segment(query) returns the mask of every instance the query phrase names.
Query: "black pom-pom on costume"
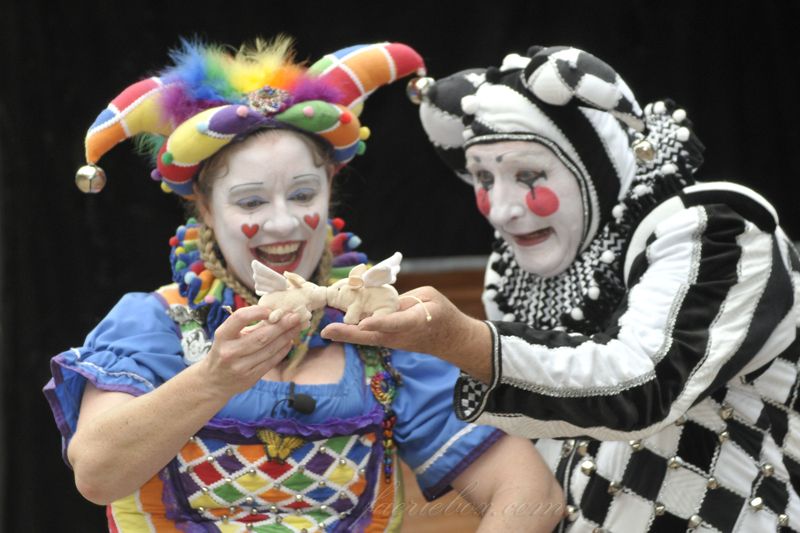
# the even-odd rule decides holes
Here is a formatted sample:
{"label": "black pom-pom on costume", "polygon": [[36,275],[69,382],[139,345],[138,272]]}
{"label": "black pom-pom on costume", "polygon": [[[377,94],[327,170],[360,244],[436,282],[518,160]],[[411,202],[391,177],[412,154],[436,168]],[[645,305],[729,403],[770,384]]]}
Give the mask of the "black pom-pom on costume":
{"label": "black pom-pom on costume", "polygon": [[526,52],[527,57],[532,57],[536,54],[544,49],[544,46],[535,45],[528,48],[527,53]]}
{"label": "black pom-pom on costume", "polygon": [[504,74],[498,67],[493,66],[486,69],[486,80],[490,83],[496,84]]}

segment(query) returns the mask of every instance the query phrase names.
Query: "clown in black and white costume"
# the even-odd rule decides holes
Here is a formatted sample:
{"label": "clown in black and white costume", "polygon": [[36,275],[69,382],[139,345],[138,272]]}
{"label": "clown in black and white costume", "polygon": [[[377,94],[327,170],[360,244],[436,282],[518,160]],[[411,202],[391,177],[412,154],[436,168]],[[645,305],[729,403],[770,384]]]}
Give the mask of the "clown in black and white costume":
{"label": "clown in black and white costume", "polygon": [[[560,530],[572,532],[707,531],[800,531],[800,416],[796,408],[800,351],[797,338],[800,261],[772,206],[753,191],[732,183],[698,183],[694,177],[704,151],[683,111],[667,100],[640,108],[629,88],[614,70],[594,56],[573,48],[531,48],[526,56],[508,55],[501,67],[460,72],[438,81],[418,80],[410,95],[420,100],[422,124],[439,154],[462,179],[475,186],[479,209],[499,231],[486,273],[484,302],[489,320],[483,323],[462,315],[432,287],[412,291],[429,309],[434,319],[425,323],[423,311],[408,298],[397,316],[363,321],[359,332],[331,326],[325,334],[358,342],[410,347],[442,357],[463,369],[455,388],[455,409],[459,418],[533,439],[566,491],[569,507]],[[583,212],[578,239],[555,250],[572,250],[548,270],[542,266],[546,242],[569,233],[567,221],[524,235],[507,232],[514,217],[533,217],[521,207],[502,218],[501,181],[493,171],[526,146],[545,152],[574,175]],[[557,215],[558,201],[546,205],[525,173],[517,173],[517,183],[530,185],[527,207],[543,225]],[[570,197],[556,193],[563,212]]]}

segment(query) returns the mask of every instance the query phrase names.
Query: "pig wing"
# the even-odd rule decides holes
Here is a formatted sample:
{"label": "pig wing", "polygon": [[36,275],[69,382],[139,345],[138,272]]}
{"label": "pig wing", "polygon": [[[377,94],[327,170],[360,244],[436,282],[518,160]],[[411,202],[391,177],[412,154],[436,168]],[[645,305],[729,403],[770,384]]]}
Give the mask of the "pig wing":
{"label": "pig wing", "polygon": [[252,264],[255,286],[255,291],[257,295],[262,296],[275,292],[288,290],[288,280],[284,277],[265,265],[254,259],[251,264]]}
{"label": "pig wing", "polygon": [[397,252],[389,258],[377,264],[365,272],[362,277],[365,287],[377,287],[386,284],[392,284],[396,281],[396,277],[400,270],[400,264],[402,260],[402,253]]}

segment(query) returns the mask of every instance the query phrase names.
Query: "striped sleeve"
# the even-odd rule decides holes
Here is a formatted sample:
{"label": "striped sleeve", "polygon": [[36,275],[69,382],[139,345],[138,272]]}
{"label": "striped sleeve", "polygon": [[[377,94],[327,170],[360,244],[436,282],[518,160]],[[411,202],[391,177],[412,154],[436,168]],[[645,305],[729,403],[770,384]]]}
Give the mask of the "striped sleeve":
{"label": "striped sleeve", "polygon": [[603,440],[625,440],[645,437],[672,423],[696,403],[738,375],[750,372],[772,360],[794,340],[796,323],[787,244],[774,233],[765,232],[723,204],[684,208],[657,225],[644,251],[634,260],[626,295],[607,330],[591,337],[554,331],[538,331],[519,323],[489,322],[493,337],[493,380],[488,386],[463,373],[455,386],[455,405],[458,416],[466,421],[492,425],[512,434],[532,438],[560,437],[586,435]]}

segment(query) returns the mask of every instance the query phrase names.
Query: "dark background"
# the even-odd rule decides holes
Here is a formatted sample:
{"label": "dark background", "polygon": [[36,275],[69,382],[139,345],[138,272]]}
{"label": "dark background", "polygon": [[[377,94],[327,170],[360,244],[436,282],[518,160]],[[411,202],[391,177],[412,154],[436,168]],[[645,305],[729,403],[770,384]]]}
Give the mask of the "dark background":
{"label": "dark background", "polygon": [[[0,354],[0,531],[104,531],[104,510],[81,499],[60,456],[60,438],[41,390],[49,378],[49,358],[78,344],[124,292],[152,290],[169,281],[168,240],[183,219],[179,203],[150,180],[147,165],[132,153],[131,142],[116,148],[100,161],[110,180],[100,195],[83,196],[73,184],[74,173],[83,162],[83,137],[97,115],[124,88],[167,63],[166,51],[182,36],[197,35],[236,46],[251,38],[285,32],[297,38],[298,58],[312,60],[348,45],[396,40],[413,46],[425,59],[433,78],[466,68],[499,65],[507,52],[523,52],[531,45],[574,45],[603,58],[621,74],[642,104],[669,96],[686,109],[708,151],[700,180],[730,179],[753,187],[776,205],[787,233],[796,241],[800,236],[796,199],[800,197],[798,73],[798,3],[786,1],[738,2],[554,1],[370,2],[226,2],[128,1],[4,0],[0,9]],[[357,157],[342,179],[340,214],[365,243],[361,249],[379,260],[398,250],[411,257],[487,254],[492,231],[476,210],[471,190],[456,179],[435,156],[416,117],[417,110],[404,96],[405,80],[372,95],[361,118],[373,131],[365,156]]]}

